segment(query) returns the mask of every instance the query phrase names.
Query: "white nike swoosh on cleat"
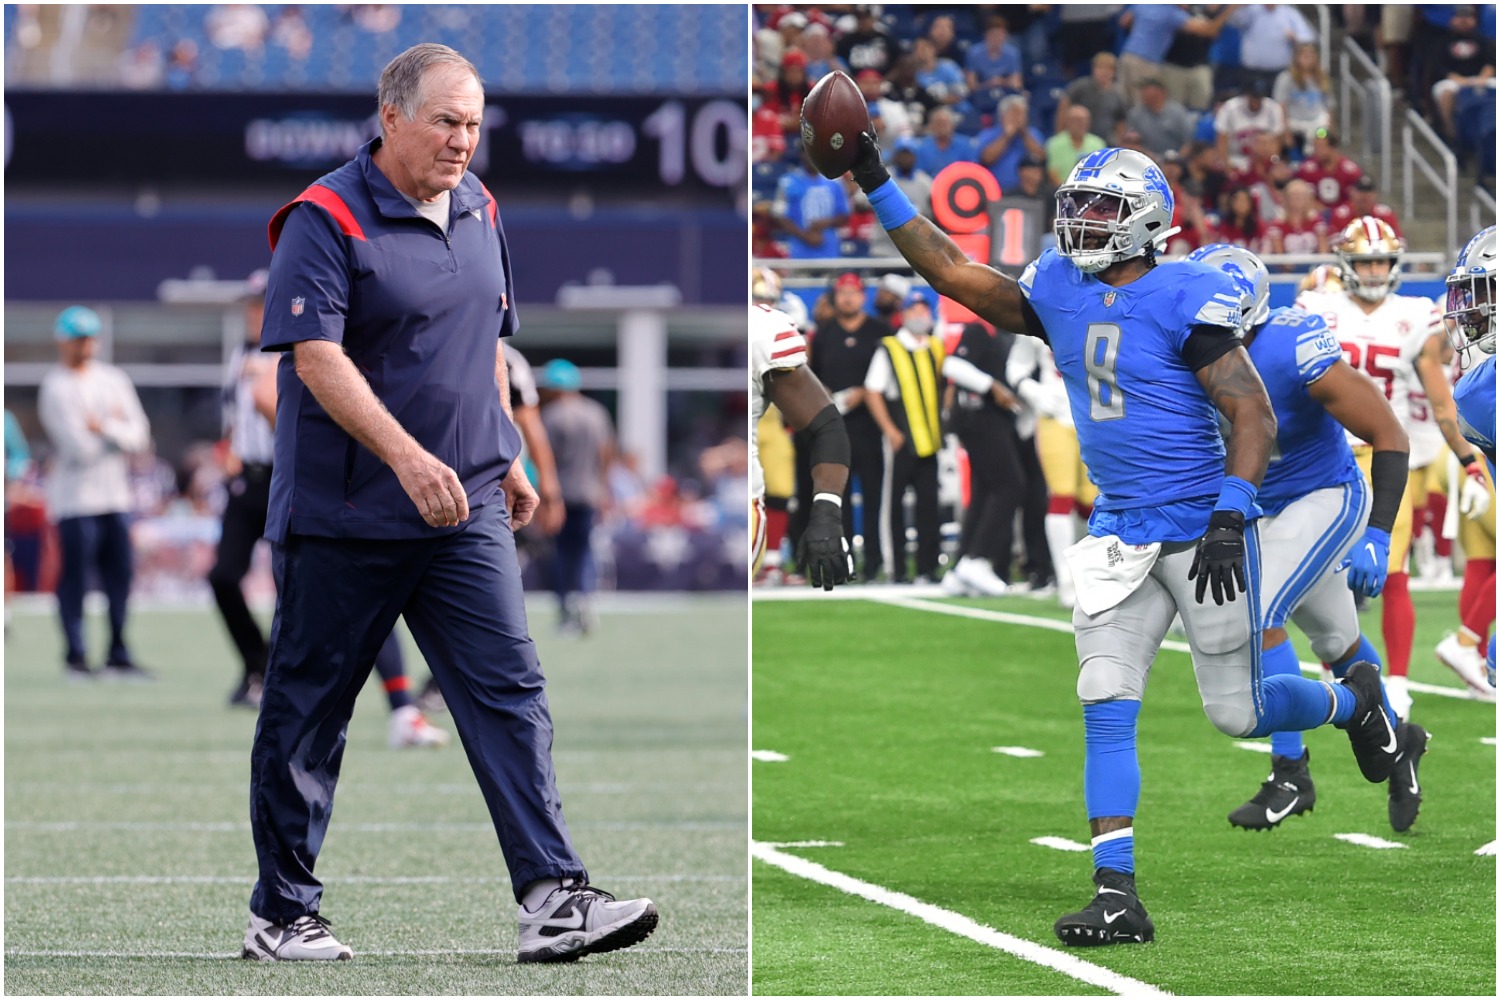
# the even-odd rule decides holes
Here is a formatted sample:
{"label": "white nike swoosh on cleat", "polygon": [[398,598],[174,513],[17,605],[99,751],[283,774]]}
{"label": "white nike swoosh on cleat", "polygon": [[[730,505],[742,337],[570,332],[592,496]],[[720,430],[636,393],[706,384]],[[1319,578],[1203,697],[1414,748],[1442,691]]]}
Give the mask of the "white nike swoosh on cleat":
{"label": "white nike swoosh on cleat", "polygon": [[1388,730],[1389,738],[1387,745],[1381,749],[1383,753],[1394,753],[1397,748],[1397,743],[1396,734],[1390,724],[1388,717],[1386,717],[1383,710],[1377,709]]}
{"label": "white nike swoosh on cleat", "polygon": [[1104,887],[1100,887],[1098,890],[1099,893],[1109,893],[1125,895],[1128,894],[1123,891]]}
{"label": "white nike swoosh on cleat", "polygon": [[1417,781],[1415,764],[1410,767],[1411,773],[1410,792],[1415,795],[1420,793],[1420,789]]}
{"label": "white nike swoosh on cleat", "polygon": [[1289,805],[1280,811],[1274,811],[1268,806],[1265,811],[1268,822],[1274,825],[1278,823],[1286,817],[1295,807],[1300,800],[1300,796],[1295,796]]}
{"label": "white nike swoosh on cleat", "polygon": [[1114,921],[1127,912],[1127,911],[1123,909],[1112,914],[1107,911],[1103,912],[1104,919],[1107,924],[1112,924]]}

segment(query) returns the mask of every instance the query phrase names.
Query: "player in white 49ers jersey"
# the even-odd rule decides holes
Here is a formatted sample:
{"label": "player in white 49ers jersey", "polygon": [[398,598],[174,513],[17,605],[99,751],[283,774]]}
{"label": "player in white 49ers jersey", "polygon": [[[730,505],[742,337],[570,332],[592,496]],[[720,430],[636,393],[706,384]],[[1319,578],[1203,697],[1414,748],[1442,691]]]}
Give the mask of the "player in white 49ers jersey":
{"label": "player in white 49ers jersey", "polygon": [[807,366],[806,344],[792,318],[764,305],[749,306],[752,425],[750,448],[753,560],[757,569],[765,544],[764,478],[759,459],[755,429],[769,402],[775,404],[792,428],[806,432],[815,494],[808,525],[797,545],[797,562],[810,584],[829,590],[852,577],[852,560],[843,531],[842,506],[848,477],[849,443],[842,419],[823,385]]}
{"label": "player in white 49ers jersey", "polygon": [[[1441,312],[1430,299],[1394,293],[1400,282],[1400,257],[1405,245],[1385,222],[1368,216],[1354,220],[1339,235],[1334,246],[1342,289],[1302,292],[1295,303],[1305,310],[1322,315],[1342,348],[1347,362],[1380,384],[1408,435],[1411,447],[1408,489],[1390,537],[1381,628],[1386,647],[1387,694],[1393,708],[1404,719],[1409,715],[1411,702],[1406,683],[1414,628],[1414,611],[1408,589],[1407,557],[1411,542],[1414,506],[1426,505],[1428,467],[1443,458],[1442,448],[1445,438],[1466,466],[1472,466],[1478,457],[1458,433],[1450,387],[1443,367],[1446,341]],[[1357,458],[1368,479],[1371,456],[1370,444],[1350,438]]]}

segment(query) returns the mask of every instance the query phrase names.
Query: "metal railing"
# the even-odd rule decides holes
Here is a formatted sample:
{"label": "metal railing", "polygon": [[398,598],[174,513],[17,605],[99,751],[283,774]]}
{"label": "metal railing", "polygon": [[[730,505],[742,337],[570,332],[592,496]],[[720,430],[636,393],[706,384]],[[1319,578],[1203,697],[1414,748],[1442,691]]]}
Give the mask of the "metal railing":
{"label": "metal railing", "polygon": [[1390,83],[1379,69],[1353,40],[1346,37],[1341,46],[1339,73],[1340,81],[1340,138],[1347,143],[1351,132],[1354,99],[1359,102],[1362,146],[1367,162],[1374,156],[1380,159],[1379,181],[1381,192],[1389,194],[1392,189],[1392,137],[1393,99]]}
{"label": "metal railing", "polygon": [[1329,4],[1320,4],[1305,5],[1312,7],[1317,19],[1317,30],[1320,60],[1320,65],[1327,69],[1331,69],[1331,58],[1332,20]]}
{"label": "metal railing", "polygon": [[[1402,133],[1403,187],[1403,212],[1407,218],[1416,218],[1415,185],[1415,171],[1420,171],[1434,188],[1446,201],[1446,245],[1452,253],[1460,246],[1457,216],[1458,170],[1456,157],[1444,142],[1417,113],[1408,109]],[[1419,138],[1429,146],[1437,167],[1418,150],[1414,141]]]}
{"label": "metal railing", "polygon": [[1470,232],[1476,233],[1483,229],[1496,224],[1496,203],[1492,194],[1485,187],[1475,184],[1473,191],[1473,197],[1470,203]]}

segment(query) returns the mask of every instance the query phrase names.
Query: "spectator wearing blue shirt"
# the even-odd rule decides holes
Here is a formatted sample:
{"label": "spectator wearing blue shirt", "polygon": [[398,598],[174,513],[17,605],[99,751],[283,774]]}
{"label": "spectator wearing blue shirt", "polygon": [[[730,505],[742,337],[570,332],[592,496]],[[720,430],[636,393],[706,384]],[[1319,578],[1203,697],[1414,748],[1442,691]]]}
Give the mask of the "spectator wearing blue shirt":
{"label": "spectator wearing blue shirt", "polygon": [[994,16],[988,20],[983,40],[970,46],[964,58],[968,89],[979,106],[987,106],[996,102],[1005,94],[1021,91],[1023,84],[1021,48],[1009,39],[1008,26],[1004,17]]}
{"label": "spectator wearing blue shirt", "polygon": [[1122,15],[1121,24],[1129,30],[1120,54],[1119,66],[1122,89],[1128,100],[1133,100],[1143,79],[1161,77],[1163,61],[1179,32],[1216,39],[1225,21],[1233,14],[1233,5],[1225,5],[1212,19],[1193,15],[1184,4],[1134,4]]}
{"label": "spectator wearing blue shirt", "polygon": [[969,89],[963,72],[953,60],[938,57],[935,43],[931,38],[924,36],[915,40],[913,47],[914,65],[916,81],[932,99],[945,106],[965,106]]}
{"label": "spectator wearing blue shirt", "polygon": [[778,183],[772,209],[772,217],[787,236],[789,257],[800,259],[834,258],[840,256],[840,243],[837,230],[848,222],[850,210],[847,194],[839,181],[826,178],[819,174],[804,148],[800,168],[788,172]]}
{"label": "spectator wearing blue shirt", "polygon": [[1277,76],[1291,65],[1295,45],[1300,43],[1317,41],[1316,33],[1306,19],[1293,6],[1285,4],[1248,4],[1234,12],[1231,23],[1240,30],[1240,61],[1245,80],[1263,80],[1268,94]]}
{"label": "spectator wearing blue shirt", "polygon": [[[395,57],[380,75],[378,136],[274,215],[262,350],[284,353],[279,364],[274,459],[267,524],[279,597],[251,758],[250,817],[259,870],[242,955],[259,961],[351,959],[320,913],[322,885],[313,874],[328,828],[350,717],[382,643],[402,616],[429,664],[460,734],[495,828],[519,911],[519,960],[553,962],[640,942],[655,928],[658,914],[649,900],[618,901],[592,888],[564,821],[551,754],[553,729],[537,653],[528,631],[513,532],[530,521],[539,501],[517,456],[521,440],[511,415],[503,340],[518,330],[509,253],[495,199],[467,169],[479,136],[485,101],[478,71],[446,45],[420,44]],[[558,914],[577,919],[558,935]]]}
{"label": "spectator wearing blue shirt", "polygon": [[929,134],[918,141],[916,149],[916,165],[919,170],[934,178],[946,167],[955,162],[978,162],[979,150],[974,138],[956,131],[957,119],[953,111],[946,107],[938,107],[931,112],[928,119]]}
{"label": "spectator wearing blue shirt", "polygon": [[1001,99],[998,108],[998,124],[980,133],[976,141],[979,148],[979,162],[989,168],[999,182],[1002,192],[1015,187],[1019,182],[1019,169],[1021,162],[1028,157],[1046,161],[1046,136],[1038,129],[1029,124],[1028,105],[1025,96],[1014,94]]}

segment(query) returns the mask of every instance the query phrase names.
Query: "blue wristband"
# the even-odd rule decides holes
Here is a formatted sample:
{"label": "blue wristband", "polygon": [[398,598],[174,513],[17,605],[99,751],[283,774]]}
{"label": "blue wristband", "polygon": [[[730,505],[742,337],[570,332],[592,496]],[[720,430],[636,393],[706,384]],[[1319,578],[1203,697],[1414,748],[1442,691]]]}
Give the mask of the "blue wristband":
{"label": "blue wristband", "polygon": [[1255,505],[1257,490],[1251,483],[1238,477],[1226,476],[1214,510],[1224,510],[1235,511],[1248,518]]}
{"label": "blue wristband", "polygon": [[868,195],[868,201],[882,227],[887,230],[892,230],[904,225],[919,214],[915,207],[897,185],[894,180],[889,180]]}

